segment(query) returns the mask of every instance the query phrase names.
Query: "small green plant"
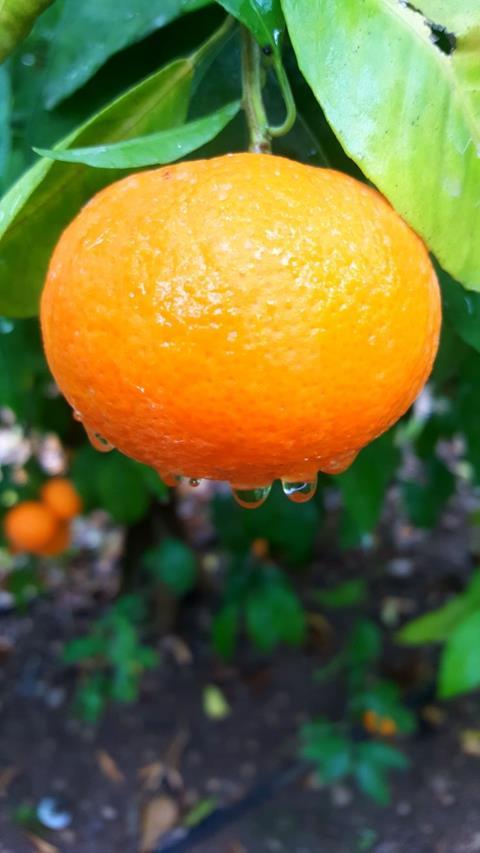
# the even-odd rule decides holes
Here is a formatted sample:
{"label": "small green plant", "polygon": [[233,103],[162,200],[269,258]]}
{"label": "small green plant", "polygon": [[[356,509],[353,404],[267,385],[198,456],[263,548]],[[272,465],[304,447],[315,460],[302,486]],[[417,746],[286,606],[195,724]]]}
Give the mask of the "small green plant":
{"label": "small green plant", "polygon": [[305,614],[301,603],[285,575],[274,566],[256,559],[253,555],[232,557],[229,567],[225,586],[223,603],[214,620],[212,628],[212,638],[215,649],[222,657],[229,658],[234,654],[241,627],[244,627],[246,634],[255,647],[264,652],[272,651],[278,644],[283,643],[295,646],[303,642],[305,635]]}
{"label": "small green plant", "polygon": [[[343,680],[347,695],[343,719],[334,722],[321,718],[300,727],[301,755],[312,762],[322,782],[329,783],[352,776],[362,791],[384,805],[389,799],[388,773],[392,770],[407,768],[408,761],[401,751],[390,744],[368,737],[377,734],[387,736],[411,733],[415,727],[414,715],[403,704],[399,688],[394,682],[378,677],[377,669],[382,649],[382,638],[380,630],[371,620],[359,618],[354,623],[343,648],[329,663],[314,675],[318,684],[335,677]],[[319,591],[315,595],[316,599],[330,608],[350,607],[360,603],[366,595],[365,582],[355,580],[345,582],[332,589]]]}
{"label": "small green plant", "polygon": [[441,698],[450,698],[480,687],[480,570],[476,569],[464,592],[454,597],[441,607],[410,622],[402,628],[398,634],[398,639],[401,643],[409,645],[422,645],[432,643],[442,643],[442,649],[438,674],[438,693]]}
{"label": "small green plant", "polygon": [[140,637],[140,626],[145,616],[144,602],[138,594],[120,598],[101,618],[94,622],[88,635],[71,640],[65,647],[63,656],[65,663],[81,665],[83,672],[82,682],[77,691],[75,704],[79,715],[88,722],[96,722],[101,716],[110,700],[129,704],[137,699],[141,678],[145,670],[153,668],[159,663],[158,654],[152,647],[142,644]]}

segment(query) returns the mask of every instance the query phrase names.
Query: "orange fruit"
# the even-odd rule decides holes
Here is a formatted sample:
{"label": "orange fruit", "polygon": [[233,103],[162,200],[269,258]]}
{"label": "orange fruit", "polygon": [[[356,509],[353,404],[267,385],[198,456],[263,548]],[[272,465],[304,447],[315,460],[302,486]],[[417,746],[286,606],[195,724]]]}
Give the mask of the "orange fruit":
{"label": "orange fruit", "polygon": [[47,546],[53,539],[57,533],[59,524],[57,518],[50,508],[41,502],[35,501],[24,501],[15,506],[7,512],[4,518],[4,533],[13,551],[36,553]]}
{"label": "orange fruit", "polygon": [[397,726],[394,720],[390,718],[381,718],[378,728],[378,731],[381,736],[387,737],[391,737],[395,735],[397,731]]}
{"label": "orange fruit", "polygon": [[112,446],[166,475],[226,480],[252,500],[263,498],[274,478],[282,478],[287,496],[299,501],[312,496],[317,471],[339,473],[351,463],[360,449],[388,428],[408,409],[427,380],[437,348],[440,323],[440,300],[437,280],[424,244],[377,191],[339,172],[316,168],[271,155],[241,153],[201,161],[185,162],[132,175],[112,185],[93,198],[64,232],[54,252],[42,298],[41,317],[46,355],[57,383],[100,449]]}
{"label": "orange fruit", "polygon": [[362,716],[362,720],[363,726],[368,733],[374,734],[378,732],[381,721],[378,715],[375,711],[369,709],[364,712]]}
{"label": "orange fruit", "polygon": [[82,511],[82,502],[76,490],[70,480],[63,478],[52,478],[44,484],[41,490],[41,499],[46,503],[59,519],[66,521],[72,519]]}
{"label": "orange fruit", "polygon": [[70,527],[68,523],[60,523],[58,526],[52,539],[48,541],[44,547],[37,550],[36,554],[40,556],[57,556],[67,550],[70,544],[71,535],[70,534]]}

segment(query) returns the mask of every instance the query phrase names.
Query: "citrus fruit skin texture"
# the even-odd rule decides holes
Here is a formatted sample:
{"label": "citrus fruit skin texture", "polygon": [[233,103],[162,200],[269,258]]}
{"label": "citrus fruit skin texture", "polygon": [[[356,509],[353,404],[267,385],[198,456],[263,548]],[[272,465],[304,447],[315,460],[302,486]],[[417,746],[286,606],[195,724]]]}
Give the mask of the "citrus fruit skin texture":
{"label": "citrus fruit skin texture", "polygon": [[68,521],[78,515],[82,509],[82,502],[72,483],[67,478],[52,478],[44,484],[41,490],[41,498],[46,505],[53,511],[58,518],[64,521]]}
{"label": "citrus fruit skin texture", "polygon": [[25,501],[18,504],[7,512],[4,519],[4,530],[6,538],[13,550],[19,552],[40,553],[53,541],[58,532],[59,523],[57,518],[49,508],[39,501]]}
{"label": "citrus fruit skin texture", "polygon": [[92,199],[62,235],[52,258],[40,309],[46,356],[58,385],[87,428],[102,435],[123,452],[167,474],[226,480],[238,487],[266,485],[276,478],[298,481],[313,479],[318,470],[336,473],[346,468],[361,448],[392,425],[414,401],[428,377],[437,348],[440,323],[440,290],[424,244],[377,192],[346,175],[269,155],[242,153],[202,161],[186,162],[132,175],[108,187]]}

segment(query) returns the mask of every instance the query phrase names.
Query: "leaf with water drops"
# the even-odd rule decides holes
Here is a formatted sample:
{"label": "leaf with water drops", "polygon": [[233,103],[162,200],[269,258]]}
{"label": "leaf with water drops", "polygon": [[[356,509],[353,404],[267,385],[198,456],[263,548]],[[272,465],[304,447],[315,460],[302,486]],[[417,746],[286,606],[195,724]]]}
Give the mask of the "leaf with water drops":
{"label": "leaf with water drops", "polygon": [[238,101],[227,105],[207,116],[186,123],[174,128],[108,145],[101,145],[63,150],[34,149],[38,154],[59,161],[70,163],[82,163],[93,167],[105,169],[127,169],[147,166],[168,164],[180,159],[215,138],[240,110],[240,102]]}
{"label": "leaf with water drops", "polygon": [[281,7],[280,0],[218,0],[225,9],[244,24],[253,34],[260,45],[263,49],[279,55],[280,43],[285,24]]}
{"label": "leaf with water drops", "polygon": [[65,0],[63,9],[47,59],[44,99],[47,107],[51,109],[85,83],[113,54],[138,41],[154,31],[166,25],[181,15],[205,6],[211,0],[162,0],[158,3],[147,0],[134,0],[127,3],[120,3],[116,0]]}
{"label": "leaf with water drops", "polygon": [[[400,213],[421,235],[446,269],[467,287],[480,291],[480,208],[478,204],[478,188],[480,184],[480,53],[478,49],[480,6],[476,3],[469,4],[462,27],[451,41],[440,41],[430,22],[406,3],[378,0],[353,3],[348,0],[281,0],[287,24],[300,68],[322,107],[330,124],[349,155],[388,198]],[[438,0],[438,7],[454,7]]]}

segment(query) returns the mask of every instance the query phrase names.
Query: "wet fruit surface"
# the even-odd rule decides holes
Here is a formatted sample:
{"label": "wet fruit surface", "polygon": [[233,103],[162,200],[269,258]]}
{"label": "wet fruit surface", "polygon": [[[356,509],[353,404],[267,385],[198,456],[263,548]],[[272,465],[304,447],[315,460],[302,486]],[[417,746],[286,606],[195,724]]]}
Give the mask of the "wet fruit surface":
{"label": "wet fruit surface", "polygon": [[237,154],[206,161],[187,162],[130,176],[98,194],[65,231],[54,254],[42,300],[42,324],[47,357],[56,381],[100,450],[113,446],[160,471],[165,477],[210,478],[230,481],[243,505],[260,505],[274,478],[282,478],[285,493],[295,501],[312,496],[318,470],[337,474],[349,465],[360,449],[396,421],[415,399],[428,376],[437,347],[440,321],[439,288],[424,244],[376,191],[344,175],[267,155]]}

